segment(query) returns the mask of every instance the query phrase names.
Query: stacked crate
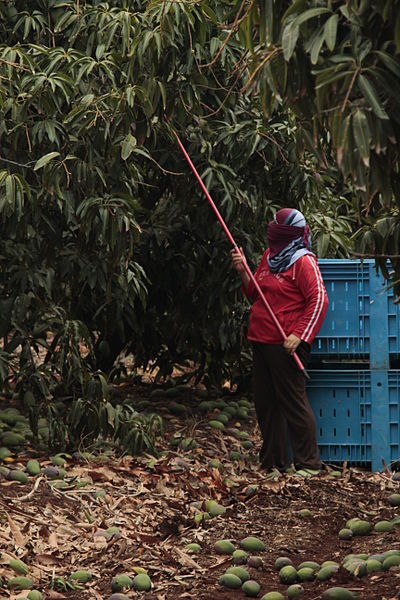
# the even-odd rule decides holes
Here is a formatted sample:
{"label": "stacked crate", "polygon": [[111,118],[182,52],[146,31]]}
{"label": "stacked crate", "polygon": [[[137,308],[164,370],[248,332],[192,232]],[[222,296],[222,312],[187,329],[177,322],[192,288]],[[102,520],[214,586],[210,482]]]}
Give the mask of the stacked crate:
{"label": "stacked crate", "polygon": [[399,368],[400,346],[400,305],[394,303],[393,291],[387,285],[382,276],[377,274],[373,260],[330,260],[318,260],[329,299],[328,311],[322,327],[312,346],[312,356],[309,368],[310,380],[307,387],[308,396],[316,417],[318,441],[322,461],[331,463],[347,461],[351,464],[360,464],[368,466],[373,470],[382,470],[382,459],[388,464],[400,459],[400,372]]}

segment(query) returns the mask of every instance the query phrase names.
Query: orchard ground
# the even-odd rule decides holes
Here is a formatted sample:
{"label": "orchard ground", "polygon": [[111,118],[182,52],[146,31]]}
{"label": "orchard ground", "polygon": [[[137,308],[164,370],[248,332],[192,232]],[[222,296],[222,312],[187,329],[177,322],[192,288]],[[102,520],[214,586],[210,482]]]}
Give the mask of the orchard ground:
{"label": "orchard ground", "polygon": [[[377,533],[373,527],[381,520],[390,521],[400,514],[400,507],[391,506],[388,499],[391,494],[400,492],[400,485],[387,470],[379,474],[344,465],[328,466],[321,476],[306,479],[290,474],[277,481],[269,481],[258,467],[257,454],[259,439],[253,408],[231,418],[220,431],[208,424],[224,411],[223,405],[206,407],[196,394],[187,392],[176,398],[150,398],[151,386],[126,383],[115,390],[117,400],[145,401],[166,420],[166,433],[157,441],[160,457],[145,455],[140,457],[120,456],[114,449],[66,458],[66,474],[61,485],[44,474],[43,467],[52,464],[50,457],[29,448],[7,459],[3,466],[24,469],[29,458],[40,460],[42,472],[23,484],[3,478],[0,482],[0,539],[1,557],[0,598],[23,598],[27,592],[8,589],[7,584],[15,574],[7,565],[12,558],[19,558],[26,564],[35,588],[42,591],[44,599],[84,599],[109,600],[113,576],[124,573],[132,576],[144,569],[151,578],[152,587],[149,592],[125,591],[127,597],[160,600],[190,599],[203,600],[245,598],[243,591],[226,589],[217,580],[233,562],[231,556],[218,554],[214,546],[218,540],[229,539],[237,549],[244,538],[254,536],[265,542],[265,550],[253,553],[262,558],[262,568],[247,567],[251,578],[261,584],[259,598],[270,591],[280,591],[286,599],[287,584],[281,582],[275,564],[277,557],[288,556],[296,567],[306,560],[320,563],[331,559],[342,566],[328,581],[304,581],[302,599],[318,599],[329,587],[342,586],[356,593],[360,600],[398,599],[400,587],[400,567],[379,571],[360,577],[350,574],[342,565],[343,558],[352,553],[380,554],[389,550],[400,550],[400,527],[396,525],[390,533]],[[342,541],[338,534],[348,520],[356,517],[371,522],[371,533]],[[221,515],[204,520],[208,500],[214,500],[225,509]],[[76,570],[87,570],[92,576],[86,584],[78,584],[68,578]],[[200,545],[200,552],[190,553],[185,547],[194,541]],[[234,396],[226,403],[238,402]]]}

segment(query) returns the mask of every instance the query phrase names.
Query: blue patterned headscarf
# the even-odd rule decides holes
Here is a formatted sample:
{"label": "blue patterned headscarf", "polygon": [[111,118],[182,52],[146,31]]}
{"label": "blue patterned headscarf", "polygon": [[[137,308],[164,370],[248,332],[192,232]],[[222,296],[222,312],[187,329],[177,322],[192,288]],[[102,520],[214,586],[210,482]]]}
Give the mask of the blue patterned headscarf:
{"label": "blue patterned headscarf", "polygon": [[275,273],[286,271],[291,266],[302,256],[309,254],[314,255],[311,251],[311,239],[310,232],[303,214],[296,209],[285,208],[278,210],[275,215],[274,220],[269,223],[267,234],[270,251],[268,258],[268,264],[271,271]]}

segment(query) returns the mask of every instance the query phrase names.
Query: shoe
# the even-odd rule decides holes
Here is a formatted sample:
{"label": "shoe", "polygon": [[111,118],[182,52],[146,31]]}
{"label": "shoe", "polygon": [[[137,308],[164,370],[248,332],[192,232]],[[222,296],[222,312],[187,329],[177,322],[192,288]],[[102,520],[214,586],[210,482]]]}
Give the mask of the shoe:
{"label": "shoe", "polygon": [[265,476],[265,479],[271,481],[275,481],[279,480],[282,476],[282,474],[278,469],[274,468],[269,470],[268,470]]}
{"label": "shoe", "polygon": [[294,466],[292,465],[287,465],[284,470],[285,474],[292,475],[296,473],[296,470]]}
{"label": "shoe", "polygon": [[303,468],[302,469],[296,470],[295,475],[300,477],[307,478],[316,476],[320,475],[320,469]]}

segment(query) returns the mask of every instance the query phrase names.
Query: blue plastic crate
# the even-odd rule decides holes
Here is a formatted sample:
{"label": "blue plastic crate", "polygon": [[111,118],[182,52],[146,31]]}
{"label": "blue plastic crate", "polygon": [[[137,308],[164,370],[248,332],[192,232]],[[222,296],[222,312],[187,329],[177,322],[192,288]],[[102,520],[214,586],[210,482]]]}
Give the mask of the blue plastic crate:
{"label": "blue plastic crate", "polygon": [[329,299],[329,307],[323,324],[312,346],[313,356],[322,356],[335,357],[340,359],[361,357],[369,359],[371,368],[378,369],[388,369],[390,365],[390,354],[400,354],[400,306],[393,303],[393,291],[386,284],[382,276],[377,274],[373,260],[322,259],[319,264]]}
{"label": "blue plastic crate", "polygon": [[400,354],[400,303],[396,304],[394,302],[394,296],[393,289],[389,289],[387,296],[387,304],[388,326],[388,336],[389,354]]}
{"label": "blue plastic crate", "polygon": [[317,438],[321,460],[330,463],[341,463],[345,460],[350,463],[371,466],[373,461],[372,440],[371,373],[366,370],[355,370],[351,371],[337,370],[310,370],[310,379],[307,385],[307,394],[316,418],[317,430]]}
{"label": "blue plastic crate", "polygon": [[400,460],[400,371],[396,370],[388,371],[388,390],[389,404],[390,452],[390,462]]}
{"label": "blue plastic crate", "polygon": [[342,260],[320,260],[319,264],[329,301],[329,305],[325,319],[317,337],[313,344],[312,350],[314,354],[357,355],[364,355],[370,353],[370,304],[371,300],[370,287],[370,265],[365,262],[362,266],[360,261]]}

